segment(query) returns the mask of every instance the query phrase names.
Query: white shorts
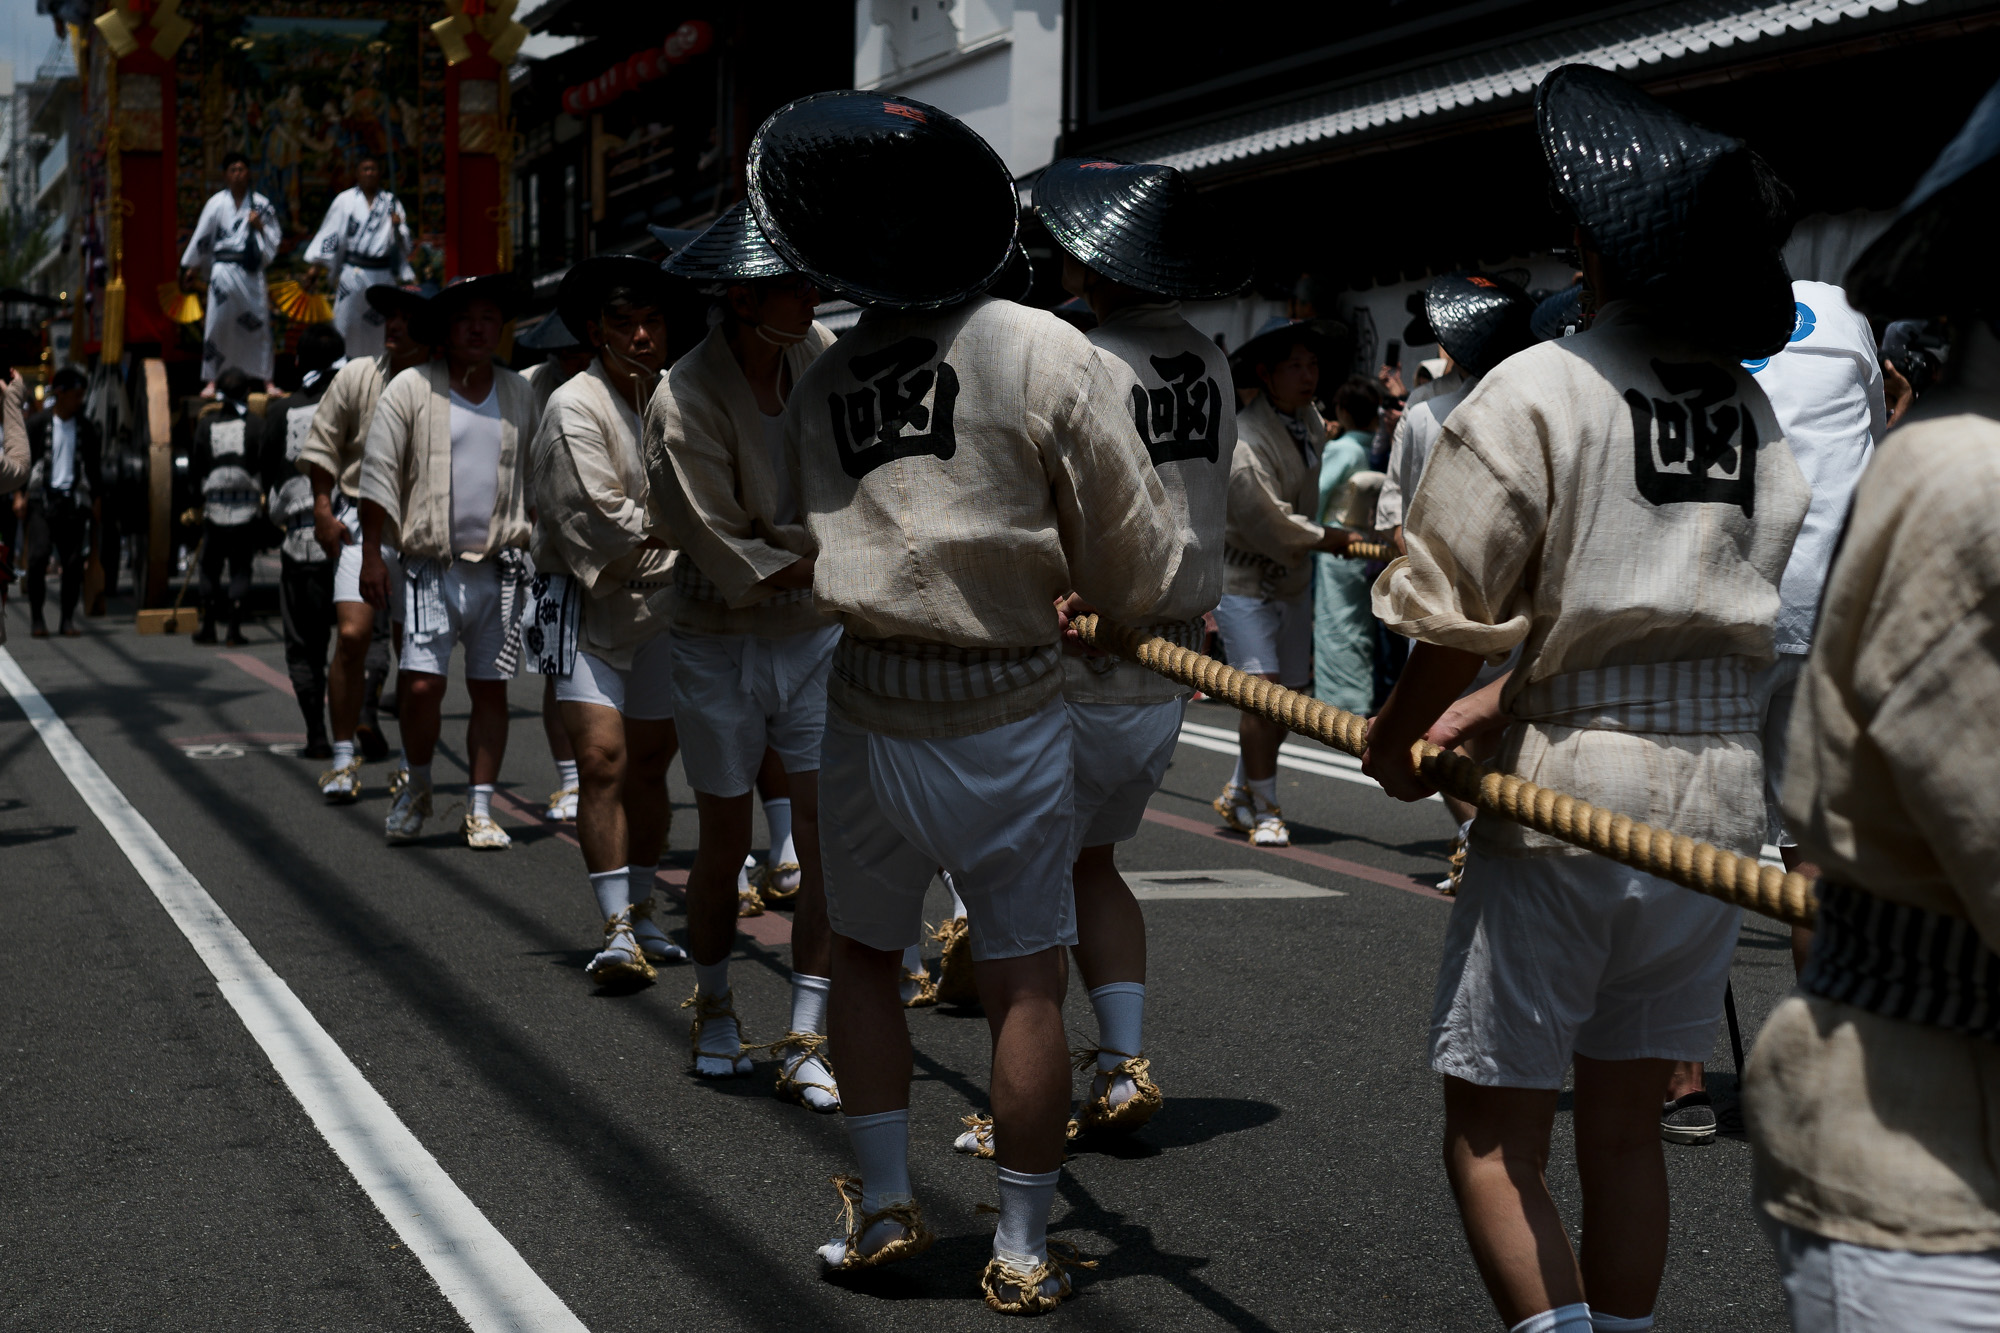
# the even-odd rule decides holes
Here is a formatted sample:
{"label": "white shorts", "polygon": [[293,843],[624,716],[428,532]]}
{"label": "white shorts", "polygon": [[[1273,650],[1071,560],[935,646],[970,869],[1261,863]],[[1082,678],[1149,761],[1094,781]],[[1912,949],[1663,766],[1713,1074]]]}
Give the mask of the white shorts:
{"label": "white shorts", "polygon": [[1786,829],[1782,809],[1782,794],[1788,757],[1787,736],[1800,676],[1807,657],[1800,654],[1780,653],[1772,666],[1759,673],[1753,686],[1765,701],[1762,737],[1765,800],[1767,817],[1766,841],[1779,847],[1796,846],[1798,841]]}
{"label": "white shorts", "polygon": [[1072,731],[1075,777],[1075,824],[1080,848],[1101,846],[1128,840],[1137,834],[1151,798],[1163,780],[1176,747],[1186,707],[1184,699],[1148,704],[1066,703]]}
{"label": "white shorts", "polygon": [[820,767],[821,738],[825,727],[827,681],[840,627],[831,626],[781,638],[682,631],[672,634],[671,673],[681,756],[688,783],[698,793],[721,797],[741,796],[751,790],[767,747],[777,752],[787,773],[812,772]]}
{"label": "white shorts", "polygon": [[[366,603],[360,591],[362,551],[358,511],[351,503],[341,517],[353,539],[341,548],[336,560],[332,600],[336,603]],[[391,618],[398,622],[403,621],[404,575],[400,554],[385,543],[379,547],[388,570]]]}
{"label": "white shorts", "polygon": [[1794,1333],[1987,1333],[2000,1326],[2000,1250],[1932,1254],[1887,1250],[1836,1241],[1796,1228],[1774,1223],[1771,1229]]}
{"label": "white shorts", "polygon": [[1431,1025],[1431,1066],[1441,1073],[1484,1086],[1560,1089],[1574,1054],[1605,1061],[1651,1058],[1705,1062],[1712,1051],[1740,926],[1741,909],[1596,856],[1489,858],[1474,850],[1469,857],[1447,927]]}
{"label": "white shorts", "polygon": [[506,680],[510,675],[499,670],[495,661],[505,645],[507,627],[500,616],[500,589],[497,563],[489,560],[458,561],[446,566],[439,577],[448,625],[422,644],[411,634],[405,633],[400,670],[447,676],[454,648],[463,644],[465,651],[465,677],[469,680]]}
{"label": "white shorts", "polygon": [[1030,717],[965,737],[930,739],[888,737],[855,727],[836,716],[829,719],[820,785],[822,861],[832,930],[871,948],[894,953],[921,941],[924,893],[939,869],[949,873],[968,913],[971,955],[978,960],[1018,957],[1076,944],[1071,876],[1073,791],[1070,721],[1060,698]]}
{"label": "white shorts", "polygon": [[664,632],[636,648],[630,669],[616,668],[584,647],[578,647],[571,674],[553,677],[557,702],[575,702],[613,709],[629,720],[657,721],[674,719],[674,703],[671,672],[672,656],[672,636]]}
{"label": "white shorts", "polygon": [[1279,685],[1303,690],[1312,684],[1313,603],[1310,590],[1290,599],[1268,599],[1225,594],[1213,613],[1229,664],[1251,675],[1275,676]]}

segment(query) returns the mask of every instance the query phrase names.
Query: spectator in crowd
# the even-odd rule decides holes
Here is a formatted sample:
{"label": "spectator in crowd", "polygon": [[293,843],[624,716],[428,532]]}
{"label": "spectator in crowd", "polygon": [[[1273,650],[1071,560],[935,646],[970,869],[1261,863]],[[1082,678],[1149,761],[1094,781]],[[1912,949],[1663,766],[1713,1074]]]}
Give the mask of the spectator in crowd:
{"label": "spectator in crowd", "polygon": [[310,435],[313,419],[332,380],[334,364],[344,357],[344,340],[331,324],[314,324],[302,331],[296,352],[302,379],[298,392],[273,405],[269,423],[276,435],[264,452],[263,471],[269,515],[283,533],[281,544],[280,604],[288,670],[307,733],[304,757],[323,760],[333,754],[327,732],[326,709],[328,651],[336,623],[333,596],[336,563],[316,538],[312,479],[298,468],[298,458]]}
{"label": "spectator in crowd", "polygon": [[25,588],[29,603],[32,637],[47,638],[49,633],[45,620],[46,575],[52,553],[60,561],[59,632],[67,638],[81,635],[76,616],[101,480],[101,438],[97,424],[81,414],[88,381],[81,369],[64,365],[51,380],[52,407],[28,421],[27,430],[31,464],[26,488],[14,496],[15,513],[23,519],[27,565]]}
{"label": "spectator in crowd", "polygon": [[[190,473],[203,498],[200,508],[204,530],[200,572],[203,620],[192,641],[214,645],[219,621],[227,621],[229,647],[246,644],[241,632],[242,607],[250,592],[252,560],[258,547],[262,493],[259,483],[264,444],[264,419],[249,412],[248,395],[261,384],[242,369],[224,370],[215,383],[219,407],[198,423],[190,456]],[[225,565],[229,580],[222,581]]]}
{"label": "spectator in crowd", "polygon": [[[1369,606],[1370,573],[1365,563],[1329,551],[1314,553],[1313,616],[1313,668],[1315,697],[1334,706],[1366,715],[1373,703],[1375,619]],[[1334,419],[1341,432],[1323,445],[1318,478],[1317,522],[1325,529],[1342,529],[1360,536],[1372,527],[1373,488],[1369,489],[1365,506],[1356,505],[1355,483],[1371,477],[1379,484],[1379,474],[1368,471],[1368,453],[1379,411],[1380,391],[1358,374],[1345,380],[1333,394]]]}

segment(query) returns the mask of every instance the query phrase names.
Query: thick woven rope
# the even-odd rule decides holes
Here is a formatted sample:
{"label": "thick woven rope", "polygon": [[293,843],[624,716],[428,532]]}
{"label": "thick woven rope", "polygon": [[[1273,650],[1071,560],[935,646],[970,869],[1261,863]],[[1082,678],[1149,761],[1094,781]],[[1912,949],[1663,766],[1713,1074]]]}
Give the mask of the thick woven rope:
{"label": "thick woven rope", "polygon": [[[1812,926],[1817,910],[1813,880],[1595,806],[1582,800],[1491,769],[1426,741],[1413,746],[1414,766],[1430,785],[1486,811],[1636,869],[1788,924]],[[1092,615],[1073,622],[1082,641],[1138,662],[1155,672],[1357,757],[1365,751],[1368,720],[1153,636],[1142,635]]]}

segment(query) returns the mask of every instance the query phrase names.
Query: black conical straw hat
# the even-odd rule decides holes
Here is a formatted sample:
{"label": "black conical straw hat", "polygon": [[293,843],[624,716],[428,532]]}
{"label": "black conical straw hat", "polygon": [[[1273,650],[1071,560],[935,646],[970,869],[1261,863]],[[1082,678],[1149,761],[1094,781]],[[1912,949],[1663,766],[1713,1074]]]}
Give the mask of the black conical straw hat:
{"label": "black conical straw hat", "polygon": [[557,292],[556,306],[560,321],[569,329],[579,344],[587,343],[587,322],[598,316],[604,305],[606,296],[617,288],[623,287],[635,293],[643,303],[664,308],[670,297],[669,284],[659,265],[650,260],[626,254],[608,254],[590,257],[571,267],[565,274]]}
{"label": "black conical straw hat", "polygon": [[1018,216],[1017,196],[1005,166],[985,139],[946,112],[898,95],[845,91],[811,95],[777,110],[758,131],[749,149],[750,203],[764,234],[786,261],[824,288],[863,304],[906,310],[936,309],[958,303],[990,286],[1009,260]]}
{"label": "black conical straw hat", "polygon": [[1233,254],[1220,221],[1181,171],[1166,165],[1136,165],[1105,159],[1066,159],[1049,166],[1034,183],[1035,209],[1060,247],[1089,268],[1129,287],[1180,299],[1219,299],[1233,295],[1246,285],[1250,275]]}
{"label": "black conical straw hat", "polygon": [[695,239],[682,246],[660,265],[665,272],[700,282],[738,282],[783,276],[793,271],[764,236],[746,200],[732,205]]}
{"label": "black conical straw hat", "polygon": [[1508,357],[1536,342],[1531,323],[1536,304],[1526,292],[1503,280],[1477,274],[1440,277],[1428,284],[1424,293],[1425,316],[1440,345],[1469,376],[1483,376]]}

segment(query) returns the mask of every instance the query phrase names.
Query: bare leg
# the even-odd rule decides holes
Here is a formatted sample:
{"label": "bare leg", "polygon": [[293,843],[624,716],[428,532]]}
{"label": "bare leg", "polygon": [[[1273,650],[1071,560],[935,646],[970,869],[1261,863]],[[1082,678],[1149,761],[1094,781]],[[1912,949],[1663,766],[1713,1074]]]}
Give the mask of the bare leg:
{"label": "bare leg", "polygon": [[579,775],[577,830],[587,870],[594,874],[617,870],[627,866],[628,820],[624,798],[628,768],[626,724],[616,709],[573,701],[560,704],[555,729],[574,736]]}
{"label": "bare leg", "polygon": [[[338,603],[335,607],[338,625],[338,634],[328,679],[328,699],[332,738],[337,741],[353,741],[360,721],[365,687],[367,653],[373,637],[374,608],[364,603]],[[436,742],[434,730],[425,749]]]}
{"label": "bare leg", "polygon": [[[991,1091],[996,1159],[1000,1166],[1020,1172],[1042,1174],[1062,1166],[1071,1090],[1070,1068],[1061,1022],[1062,950],[1050,949],[1024,957],[975,962],[975,976],[993,1040]],[[843,1090],[848,1075],[842,1063]]]}
{"label": "bare leg", "polygon": [[566,724],[567,706],[557,704],[554,676],[545,676],[542,706],[542,720],[545,737],[553,759],[560,763],[574,761],[579,757]]}
{"label": "bare leg", "polygon": [[1668,1240],[1669,1196],[1657,1116],[1671,1063],[1663,1060],[1598,1061],[1579,1056],[1575,1060],[1575,1121],[1576,1147],[1583,1202],[1581,1265],[1584,1287],[1593,1310],[1623,1318],[1637,1318],[1652,1312],[1663,1275]]}
{"label": "bare leg", "polygon": [[1073,878],[1078,943],[1072,951],[1087,990],[1118,982],[1145,982],[1147,947],[1144,916],[1128,885],[1119,873],[1114,860],[1115,845],[1084,848],[1074,865]]}
{"label": "bare leg", "polygon": [[[1482,1087],[1447,1075],[1444,1081],[1446,1167],[1476,1265],[1504,1323],[1510,1326],[1536,1313],[1585,1300],[1582,1273],[1546,1184],[1549,1135],[1559,1094],[1554,1090]],[[1648,1129],[1657,1144],[1657,1106],[1648,1110]]]}
{"label": "bare leg", "polygon": [[800,887],[794,910],[792,937],[793,970],[812,976],[829,976],[831,935],[828,919],[817,820],[817,770],[786,775],[792,804],[793,839],[800,866]]}
{"label": "bare leg", "polygon": [[755,782],[756,790],[760,800],[766,801],[786,798],[789,794],[788,776],[775,749],[766,747]]}
{"label": "bare leg", "polygon": [[[1287,732],[1283,725],[1243,711],[1239,716],[1239,738],[1245,775],[1252,780],[1275,778],[1279,749]],[[1260,678],[1276,681],[1276,674],[1267,674]]]}
{"label": "bare leg", "polygon": [[446,686],[446,677],[433,673],[403,670],[399,680],[399,721],[406,759],[412,765],[421,767],[431,764],[441,728],[441,706]]}
{"label": "bare leg", "polygon": [[1665,1091],[1665,1099],[1675,1099],[1693,1092],[1705,1091],[1704,1062],[1675,1061],[1671,1063]]}
{"label": "bare leg", "polygon": [[[912,1058],[905,1013],[900,997],[901,951],[878,951],[849,938],[833,934],[830,944],[831,990],[828,1009],[828,1028],[839,1076],[843,1112],[851,1118],[908,1108]],[[734,892],[732,875],[730,890],[732,903]]]}
{"label": "bare leg", "polygon": [[667,832],[669,801],[664,778],[677,749],[677,730],[672,719],[658,720],[625,720],[624,730],[628,752],[623,797],[627,829],[627,863],[636,866],[655,866],[662,853]]}
{"label": "bare leg", "polygon": [[700,829],[696,859],[689,876],[687,905],[692,957],[697,964],[708,965],[722,961],[731,952],[737,932],[737,876],[751,843],[752,796],[748,792],[729,798],[696,792]]}
{"label": "bare leg", "polygon": [[504,756],[508,735],[507,682],[470,680],[467,684],[472,706],[467,728],[467,749],[473,785],[490,784],[497,781]]}

